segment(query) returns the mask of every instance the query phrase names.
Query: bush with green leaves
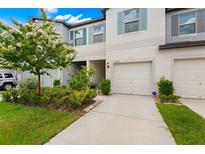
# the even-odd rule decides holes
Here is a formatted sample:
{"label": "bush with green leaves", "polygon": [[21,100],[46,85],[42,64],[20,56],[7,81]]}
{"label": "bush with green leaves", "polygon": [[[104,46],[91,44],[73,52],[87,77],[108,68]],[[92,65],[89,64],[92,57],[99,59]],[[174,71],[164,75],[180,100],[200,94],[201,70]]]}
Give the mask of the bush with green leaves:
{"label": "bush with green leaves", "polygon": [[56,107],[58,107],[63,104],[64,104],[69,102],[65,102],[65,97],[70,95],[71,91],[70,89],[64,86],[56,86],[52,88],[48,87],[45,87],[41,90],[43,90],[43,95],[41,97],[41,106],[46,106],[48,104],[52,104]]}
{"label": "bush with green leaves", "polygon": [[88,89],[84,92],[86,93],[85,102],[88,102],[93,100],[97,95],[97,93],[95,89]]}
{"label": "bush with green leaves", "polygon": [[19,95],[19,91],[16,89],[9,89],[11,90],[4,91],[3,94],[3,100],[7,102],[10,102],[17,103]]}
{"label": "bush with green leaves", "polygon": [[97,84],[92,82],[90,84],[90,89],[97,89]]}
{"label": "bush with green leaves", "polygon": [[168,96],[169,95],[173,95],[174,94],[174,90],[173,81],[171,81],[164,78],[166,77],[161,77],[159,82],[158,83],[158,87],[159,95],[164,95]]}
{"label": "bush with green leaves", "polygon": [[76,76],[72,77],[69,82],[71,89],[76,90],[84,90],[89,88],[91,83],[91,78],[95,75],[96,71],[93,66],[89,66],[89,68],[85,67],[87,66],[82,66],[82,67]]}
{"label": "bush with green leaves", "polygon": [[31,89],[29,90],[37,89],[37,86],[38,82],[36,78],[34,77],[28,77],[30,78],[23,79],[18,82],[18,87],[21,89]]}
{"label": "bush with green leaves", "polygon": [[102,80],[100,84],[100,88],[101,92],[105,95],[109,95],[111,90],[111,81],[107,79],[103,79],[105,80]]}
{"label": "bush with green leaves", "polygon": [[36,90],[22,89],[20,90],[19,91],[19,97],[18,102],[24,104],[29,105],[36,106],[40,105],[40,99],[38,95],[37,96],[37,92]]}
{"label": "bush with green leaves", "polygon": [[73,90],[70,95],[69,97],[69,101],[71,105],[72,108],[75,108],[82,105],[82,104],[85,100],[86,94],[84,90],[79,91]]}
{"label": "bush with green leaves", "polygon": [[159,82],[158,83],[159,99],[162,102],[174,102],[174,103],[178,102],[181,97],[174,94],[174,90],[173,81],[171,81],[164,78],[166,77],[161,77]]}
{"label": "bush with green leaves", "polygon": [[53,86],[59,86],[60,84],[60,79],[55,79],[53,82]]}

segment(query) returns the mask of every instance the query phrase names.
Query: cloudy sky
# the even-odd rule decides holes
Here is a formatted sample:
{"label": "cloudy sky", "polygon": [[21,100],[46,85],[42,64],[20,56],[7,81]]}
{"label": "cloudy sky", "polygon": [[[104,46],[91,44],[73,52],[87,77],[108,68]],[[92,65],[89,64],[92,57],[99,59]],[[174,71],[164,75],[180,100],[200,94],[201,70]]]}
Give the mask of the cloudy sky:
{"label": "cloudy sky", "polygon": [[[54,19],[63,20],[69,24],[72,24],[81,22],[95,18],[102,17],[102,14],[101,9],[95,8],[58,8],[60,9],[52,8],[47,8],[46,11],[50,18]],[[39,9],[35,8],[1,8],[0,11],[0,20],[2,20],[7,23],[7,24],[12,25],[9,19],[11,17],[18,21],[22,23],[26,23],[30,17],[36,17],[40,16],[40,12]]]}

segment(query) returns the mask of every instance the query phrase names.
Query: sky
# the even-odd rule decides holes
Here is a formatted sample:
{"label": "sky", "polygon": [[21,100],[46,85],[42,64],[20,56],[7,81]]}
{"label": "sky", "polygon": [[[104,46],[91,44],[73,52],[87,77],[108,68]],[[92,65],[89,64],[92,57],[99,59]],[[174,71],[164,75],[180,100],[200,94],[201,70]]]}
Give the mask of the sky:
{"label": "sky", "polygon": [[[63,20],[67,23],[69,24],[73,24],[96,18],[104,16],[103,15],[100,8],[57,8],[47,8],[46,11],[49,17],[53,19]],[[12,18],[22,23],[26,23],[30,17],[39,17],[40,15],[40,10],[37,8],[0,8],[0,20],[2,20],[9,25],[12,26],[12,23],[10,22],[10,18]]]}

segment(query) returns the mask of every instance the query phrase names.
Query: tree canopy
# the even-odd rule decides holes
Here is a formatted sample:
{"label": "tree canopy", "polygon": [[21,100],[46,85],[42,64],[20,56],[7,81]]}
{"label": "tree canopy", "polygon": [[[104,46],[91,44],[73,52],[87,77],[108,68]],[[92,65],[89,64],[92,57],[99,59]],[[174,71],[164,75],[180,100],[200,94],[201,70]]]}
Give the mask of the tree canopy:
{"label": "tree canopy", "polygon": [[12,19],[11,20],[15,27],[11,27],[5,24],[4,22],[0,21],[0,66],[1,68],[17,70],[22,71],[27,71],[34,74],[39,76],[44,74],[48,74],[48,70],[51,69],[64,68],[68,67],[71,62],[74,58],[76,53],[74,48],[69,45],[68,42],[64,41],[61,34],[56,30],[54,21],[49,21],[44,9],[41,9],[42,19],[37,21],[30,19],[28,23],[22,24]]}

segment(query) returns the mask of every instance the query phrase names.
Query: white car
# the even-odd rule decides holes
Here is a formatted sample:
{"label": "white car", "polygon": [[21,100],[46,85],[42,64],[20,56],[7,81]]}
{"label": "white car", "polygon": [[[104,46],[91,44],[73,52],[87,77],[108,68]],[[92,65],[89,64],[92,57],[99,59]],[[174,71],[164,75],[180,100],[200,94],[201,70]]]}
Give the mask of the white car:
{"label": "white car", "polygon": [[9,90],[17,86],[17,80],[15,74],[16,73],[6,72],[0,72],[0,88],[4,90]]}

